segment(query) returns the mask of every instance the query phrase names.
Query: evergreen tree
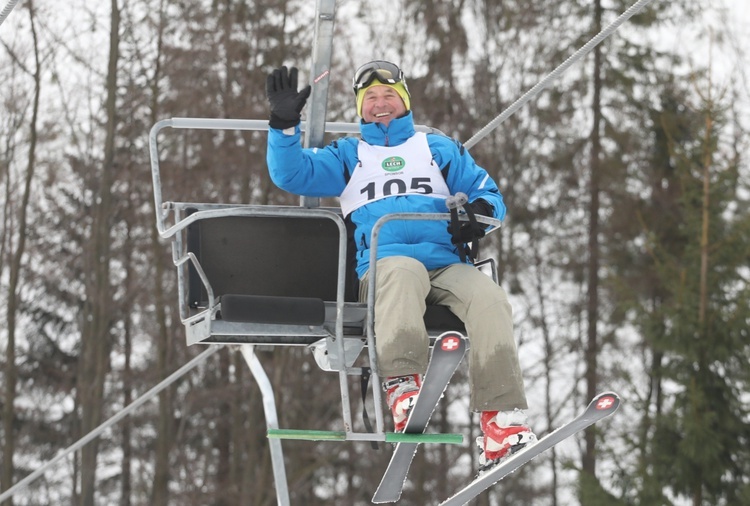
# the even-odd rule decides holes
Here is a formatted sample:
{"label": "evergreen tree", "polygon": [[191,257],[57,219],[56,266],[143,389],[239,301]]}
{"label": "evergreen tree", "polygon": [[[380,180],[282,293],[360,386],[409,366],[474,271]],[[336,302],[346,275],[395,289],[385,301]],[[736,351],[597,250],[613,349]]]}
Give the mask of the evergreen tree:
{"label": "evergreen tree", "polygon": [[743,476],[747,476],[748,406],[742,392],[747,391],[748,365],[747,329],[750,318],[747,301],[750,292],[744,275],[750,247],[750,215],[744,193],[748,189],[741,176],[742,155],[732,149],[733,126],[729,122],[727,102],[713,98],[709,83],[702,99],[674,83],[665,87],[660,106],[654,109],[652,118],[653,152],[648,178],[651,182],[651,197],[638,205],[640,236],[631,251],[640,256],[632,261],[628,277],[638,289],[633,317],[650,351],[650,385],[639,442],[642,451],[639,498],[642,504],[662,504],[667,494],[689,497],[693,504],[740,504],[747,491]]}

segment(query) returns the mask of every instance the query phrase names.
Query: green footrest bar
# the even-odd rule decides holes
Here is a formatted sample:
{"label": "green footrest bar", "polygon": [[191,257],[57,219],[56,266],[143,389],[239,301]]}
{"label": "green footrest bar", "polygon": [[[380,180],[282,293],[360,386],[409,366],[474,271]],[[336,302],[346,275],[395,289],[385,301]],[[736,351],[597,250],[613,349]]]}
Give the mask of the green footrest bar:
{"label": "green footrest bar", "polygon": [[300,440],[323,441],[329,440],[342,441],[346,440],[346,433],[342,431],[329,431],[307,430],[281,429],[268,429],[266,437],[280,439],[293,439]]}
{"label": "green footrest bar", "polygon": [[435,434],[431,433],[423,434],[418,434],[396,433],[390,432],[383,434],[371,434],[372,437],[366,434],[358,434],[354,437],[348,437],[346,432],[339,431],[300,430],[292,429],[268,429],[267,434],[268,438],[319,441],[382,441],[394,443],[430,443],[459,444],[463,443],[463,434]]}
{"label": "green footrest bar", "polygon": [[406,433],[386,433],[386,442],[390,442],[397,443],[401,442],[408,443],[434,443],[457,444],[462,444],[464,439],[463,434],[453,434],[447,433],[443,434],[437,433],[410,434]]}

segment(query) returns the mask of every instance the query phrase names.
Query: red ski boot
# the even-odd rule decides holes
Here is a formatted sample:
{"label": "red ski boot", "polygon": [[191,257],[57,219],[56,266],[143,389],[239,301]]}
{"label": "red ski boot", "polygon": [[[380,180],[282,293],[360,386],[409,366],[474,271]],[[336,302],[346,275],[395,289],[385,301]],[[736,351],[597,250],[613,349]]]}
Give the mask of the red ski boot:
{"label": "red ski boot", "polygon": [[422,382],[420,376],[415,374],[406,376],[390,377],[383,383],[383,387],[386,392],[386,401],[391,410],[394,421],[394,432],[402,432],[406,425],[410,411],[416,402]]}
{"label": "red ski boot", "polygon": [[480,448],[479,467],[479,474],[483,473],[514,453],[529,445],[533,444],[538,440],[527,424],[526,414],[521,410],[500,412],[496,411],[486,411],[481,413],[481,426],[484,436],[476,439]]}

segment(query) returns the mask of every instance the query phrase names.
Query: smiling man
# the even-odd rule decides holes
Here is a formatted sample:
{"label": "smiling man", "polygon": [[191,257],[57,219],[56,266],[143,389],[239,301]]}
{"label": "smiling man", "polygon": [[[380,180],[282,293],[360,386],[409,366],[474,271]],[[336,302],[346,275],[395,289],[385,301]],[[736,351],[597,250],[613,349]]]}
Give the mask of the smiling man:
{"label": "smiling man", "polygon": [[406,104],[410,103],[410,98],[407,90],[402,82],[392,85],[384,85],[379,83],[363,88],[357,94],[357,108],[359,116],[366,122],[373,122],[380,123],[387,127],[392,120],[405,115],[409,109]]}
{"label": "smiling man", "polygon": [[[446,198],[460,192],[467,195],[473,213],[504,219],[505,205],[496,184],[459,142],[439,134],[415,132],[410,97],[403,72],[393,63],[377,59],[361,66],[355,73],[353,85],[362,138],[344,137],[323,148],[302,149],[299,125],[303,108],[311,90],[310,85],[298,92],[298,69],[281,67],[267,77],[267,94],[271,109],[267,159],[270,175],[275,184],[286,191],[311,197],[339,197],[344,218],[353,225],[361,300],[366,300],[369,264],[371,230],[379,217],[398,212],[447,213]],[[474,267],[472,253],[465,244],[484,235],[484,225],[466,222],[456,234],[450,233],[445,221],[390,221],[381,230],[378,243],[375,330],[378,368],[397,432],[403,430],[420,388],[429,357],[429,339],[423,320],[426,304],[445,305],[464,322],[471,343],[469,355],[470,408],[481,413],[480,470],[487,469],[536,439],[526,420],[527,401],[512,328],[512,310],[503,289]]]}

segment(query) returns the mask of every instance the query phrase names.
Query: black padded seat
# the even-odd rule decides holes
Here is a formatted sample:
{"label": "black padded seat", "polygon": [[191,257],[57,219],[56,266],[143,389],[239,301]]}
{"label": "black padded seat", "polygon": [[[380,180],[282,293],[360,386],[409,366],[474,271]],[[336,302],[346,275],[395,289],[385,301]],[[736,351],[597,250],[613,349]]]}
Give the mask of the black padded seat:
{"label": "black padded seat", "polygon": [[226,294],[221,297],[221,318],[227,321],[270,324],[311,325],[316,326],[323,325],[326,314],[324,300],[316,298],[265,296],[230,294]]}
{"label": "black padded seat", "polygon": [[445,306],[435,305],[427,305],[424,318],[426,326],[431,333],[441,333],[447,331],[457,331],[466,334],[465,326],[459,318]]}

